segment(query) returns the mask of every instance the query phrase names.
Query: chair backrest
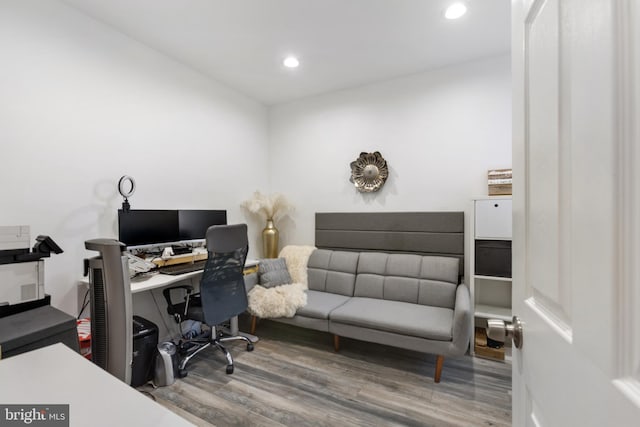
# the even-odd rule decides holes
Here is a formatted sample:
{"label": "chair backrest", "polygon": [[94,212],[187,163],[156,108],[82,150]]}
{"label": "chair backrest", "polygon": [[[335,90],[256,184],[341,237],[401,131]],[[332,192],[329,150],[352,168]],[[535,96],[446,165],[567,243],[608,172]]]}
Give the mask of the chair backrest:
{"label": "chair backrest", "polygon": [[208,252],[208,258],[202,276],[200,284],[200,290],[203,314],[205,322],[209,325],[214,326],[242,313],[246,310],[248,304],[244,281],[243,271],[248,249],[247,224],[237,224],[235,225],[218,225],[209,227],[206,234],[206,241]]}

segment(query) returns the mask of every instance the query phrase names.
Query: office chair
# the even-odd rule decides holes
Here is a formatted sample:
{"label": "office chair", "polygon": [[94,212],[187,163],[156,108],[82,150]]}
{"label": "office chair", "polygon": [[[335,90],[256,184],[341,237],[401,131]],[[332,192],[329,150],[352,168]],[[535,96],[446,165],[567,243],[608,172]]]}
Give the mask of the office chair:
{"label": "office chair", "polygon": [[[227,361],[226,374],[232,374],[234,369],[232,356],[222,343],[237,340],[247,341],[247,351],[253,351],[253,343],[245,336],[223,336],[219,325],[244,312],[248,306],[248,302],[244,283],[243,270],[248,251],[247,224],[236,225],[221,225],[209,227],[206,233],[206,241],[208,256],[200,283],[200,292],[194,295],[192,286],[182,285],[165,289],[163,293],[168,305],[167,310],[181,326],[185,320],[195,320],[208,325],[211,329],[210,335],[196,337],[186,336],[182,331],[184,340],[180,346],[185,353],[178,368],[183,372],[189,360],[201,351],[213,344],[225,354]],[[171,290],[182,289],[186,290],[184,301],[176,304],[170,298]]]}

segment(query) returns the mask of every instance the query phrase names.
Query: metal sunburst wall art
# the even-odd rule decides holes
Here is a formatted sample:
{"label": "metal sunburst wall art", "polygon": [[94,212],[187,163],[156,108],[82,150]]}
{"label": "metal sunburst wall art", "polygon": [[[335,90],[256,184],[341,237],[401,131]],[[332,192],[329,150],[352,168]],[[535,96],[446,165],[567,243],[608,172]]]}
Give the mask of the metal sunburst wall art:
{"label": "metal sunburst wall art", "polygon": [[350,164],[351,168],[351,176],[350,181],[353,182],[357,190],[361,192],[377,192],[384,184],[388,177],[388,168],[386,160],[382,156],[379,151],[371,153],[361,152],[358,158]]}

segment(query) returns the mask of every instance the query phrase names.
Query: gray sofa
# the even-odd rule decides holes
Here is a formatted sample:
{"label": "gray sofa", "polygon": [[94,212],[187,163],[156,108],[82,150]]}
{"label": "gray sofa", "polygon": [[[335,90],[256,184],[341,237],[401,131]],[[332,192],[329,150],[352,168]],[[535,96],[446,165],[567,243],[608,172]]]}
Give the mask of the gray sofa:
{"label": "gray sofa", "polygon": [[293,318],[271,319],[298,326],[333,333],[335,350],[339,351],[339,337],[346,337],[419,351],[437,355],[434,380],[439,383],[444,356],[460,356],[466,352],[471,334],[471,317],[469,291],[465,285],[458,283],[459,262],[457,258],[403,254],[389,254],[378,252],[351,252],[317,249],[310,257],[307,268],[308,278],[307,305],[299,309]]}

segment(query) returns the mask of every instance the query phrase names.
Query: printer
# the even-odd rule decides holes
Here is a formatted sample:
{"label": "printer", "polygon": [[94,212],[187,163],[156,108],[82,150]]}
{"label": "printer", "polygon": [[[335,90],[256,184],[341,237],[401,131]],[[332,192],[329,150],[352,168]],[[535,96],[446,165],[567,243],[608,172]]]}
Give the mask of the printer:
{"label": "printer", "polygon": [[49,257],[52,252],[58,254],[64,251],[48,236],[38,235],[34,248],[30,249],[30,226],[0,226],[0,317],[12,314],[42,305],[48,304],[48,297],[45,293],[44,286],[44,263],[43,258]]}

